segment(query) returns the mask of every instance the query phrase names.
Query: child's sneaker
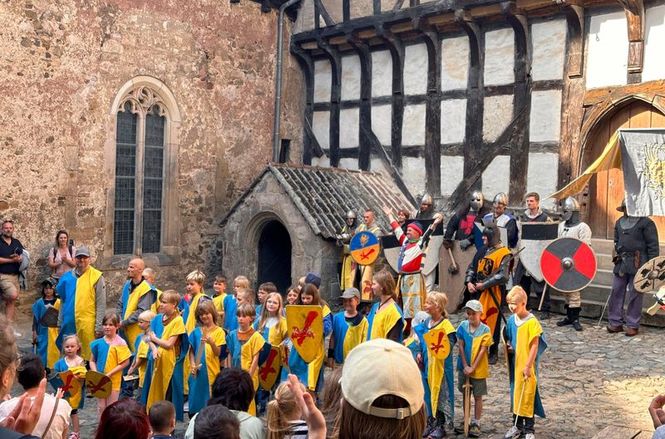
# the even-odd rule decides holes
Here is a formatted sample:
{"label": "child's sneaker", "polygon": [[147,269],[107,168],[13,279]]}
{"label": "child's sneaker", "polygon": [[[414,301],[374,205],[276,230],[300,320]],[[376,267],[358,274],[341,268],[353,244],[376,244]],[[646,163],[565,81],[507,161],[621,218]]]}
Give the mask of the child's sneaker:
{"label": "child's sneaker", "polygon": [[528,433],[525,435],[525,439],[535,439],[535,434],[533,433]]}
{"label": "child's sneaker", "polygon": [[504,439],[516,439],[520,437],[521,433],[519,429],[515,426],[514,425],[504,434]]}
{"label": "child's sneaker", "polygon": [[471,424],[469,428],[469,436],[472,437],[480,437],[481,432],[480,427],[479,425],[474,423],[475,424]]}
{"label": "child's sneaker", "polygon": [[440,425],[436,425],[434,429],[430,432],[429,439],[440,439],[446,437],[445,429]]}

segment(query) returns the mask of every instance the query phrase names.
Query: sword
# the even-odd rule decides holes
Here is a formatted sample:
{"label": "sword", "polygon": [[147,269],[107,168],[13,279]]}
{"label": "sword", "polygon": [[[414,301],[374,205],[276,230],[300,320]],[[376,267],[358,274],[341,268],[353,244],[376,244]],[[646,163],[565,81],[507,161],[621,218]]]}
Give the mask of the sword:
{"label": "sword", "polygon": [[541,298],[539,304],[538,311],[541,311],[542,305],[543,307],[544,299],[547,289],[548,285],[549,284],[545,283],[541,296]]}
{"label": "sword", "polygon": [[467,375],[465,378],[465,382],[463,386],[464,390],[463,398],[464,398],[464,432],[465,437],[468,437],[470,420],[471,400],[470,402],[471,394],[471,390],[470,379]]}

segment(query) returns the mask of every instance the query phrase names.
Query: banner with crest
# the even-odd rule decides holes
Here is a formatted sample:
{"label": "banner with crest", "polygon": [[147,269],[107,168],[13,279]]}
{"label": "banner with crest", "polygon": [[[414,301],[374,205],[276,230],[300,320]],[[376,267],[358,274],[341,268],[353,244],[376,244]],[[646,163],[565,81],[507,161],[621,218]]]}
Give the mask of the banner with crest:
{"label": "banner with crest", "polygon": [[626,195],[626,208],[629,215],[634,216],[665,216],[665,129],[623,129],[619,131],[621,150],[621,157],[624,179],[624,187]]}

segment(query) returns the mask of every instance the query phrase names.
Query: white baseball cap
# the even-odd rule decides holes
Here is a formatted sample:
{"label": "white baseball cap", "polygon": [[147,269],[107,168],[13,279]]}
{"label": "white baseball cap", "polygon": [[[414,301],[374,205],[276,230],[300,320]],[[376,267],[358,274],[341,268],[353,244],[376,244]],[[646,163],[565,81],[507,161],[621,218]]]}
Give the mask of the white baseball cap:
{"label": "white baseball cap", "polygon": [[[413,358],[410,350],[402,345],[387,339],[375,339],[358,345],[350,352],[345,361],[341,381],[341,388],[345,400],[356,409],[366,414],[383,418],[403,419],[417,414],[421,409],[424,403],[424,390],[419,369]],[[385,395],[392,395],[400,397],[407,401],[409,407],[397,408],[381,408],[373,405],[378,398]]]}

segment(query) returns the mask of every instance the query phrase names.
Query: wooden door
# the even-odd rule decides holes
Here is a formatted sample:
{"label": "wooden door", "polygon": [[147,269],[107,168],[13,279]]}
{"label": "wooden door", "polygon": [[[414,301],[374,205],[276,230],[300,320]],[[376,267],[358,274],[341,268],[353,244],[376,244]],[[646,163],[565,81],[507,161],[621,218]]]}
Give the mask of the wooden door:
{"label": "wooden door", "polygon": [[[621,214],[617,209],[624,197],[623,175],[621,169],[613,169],[596,174],[589,184],[589,213],[588,222],[592,230],[594,238],[605,239],[613,239],[614,231],[614,224]],[[665,128],[665,116],[656,109],[645,102],[638,101],[623,107],[600,123],[593,131],[587,146],[586,164],[590,164],[600,155],[613,133],[620,128]],[[665,217],[652,217],[658,229],[660,242],[665,242]]]}

